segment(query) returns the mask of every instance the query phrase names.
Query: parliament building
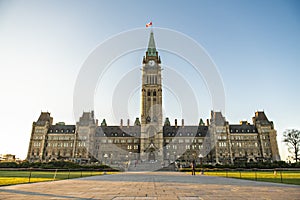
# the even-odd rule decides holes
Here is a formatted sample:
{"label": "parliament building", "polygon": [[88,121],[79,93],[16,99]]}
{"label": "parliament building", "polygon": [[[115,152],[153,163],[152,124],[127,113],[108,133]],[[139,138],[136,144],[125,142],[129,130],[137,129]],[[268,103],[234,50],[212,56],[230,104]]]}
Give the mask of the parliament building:
{"label": "parliament building", "polygon": [[255,112],[251,122],[242,121],[238,124],[229,124],[221,112],[211,111],[210,119],[205,120],[199,119],[199,125],[185,125],[184,119],[171,123],[168,118],[163,119],[162,110],[162,77],[161,60],[155,45],[154,35],[151,30],[148,47],[142,62],[141,113],[140,118],[136,118],[132,124],[128,119],[125,123],[121,118],[119,126],[109,126],[104,118],[100,124],[95,117],[93,111],[83,113],[76,125],[68,125],[62,122],[54,124],[50,112],[42,112],[37,121],[33,123],[27,157],[28,161],[33,162],[37,161],[46,162],[57,160],[67,160],[80,163],[104,163],[113,166],[119,166],[126,162],[145,163],[158,163],[165,166],[175,162],[188,162],[194,160],[212,164],[234,164],[238,162],[252,162],[275,161],[280,159],[276,137],[277,135],[273,122],[269,120],[263,111]]}

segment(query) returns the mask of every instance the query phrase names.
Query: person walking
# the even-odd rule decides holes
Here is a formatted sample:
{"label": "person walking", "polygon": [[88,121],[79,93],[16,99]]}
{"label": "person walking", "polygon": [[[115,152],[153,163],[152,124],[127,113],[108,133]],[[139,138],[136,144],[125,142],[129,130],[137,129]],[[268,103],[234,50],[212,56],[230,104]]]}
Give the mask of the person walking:
{"label": "person walking", "polygon": [[195,174],[196,163],[194,159],[191,163],[192,173],[192,175],[196,175]]}

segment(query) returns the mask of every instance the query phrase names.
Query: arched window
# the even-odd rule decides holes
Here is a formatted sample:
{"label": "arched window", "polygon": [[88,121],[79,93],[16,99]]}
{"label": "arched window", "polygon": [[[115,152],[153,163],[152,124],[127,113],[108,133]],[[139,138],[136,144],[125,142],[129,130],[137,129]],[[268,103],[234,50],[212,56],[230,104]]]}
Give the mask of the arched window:
{"label": "arched window", "polygon": [[156,96],[156,90],[154,90],[153,95],[154,96]]}
{"label": "arched window", "polygon": [[146,119],[146,120],[148,123],[151,122],[151,119],[149,115]]}

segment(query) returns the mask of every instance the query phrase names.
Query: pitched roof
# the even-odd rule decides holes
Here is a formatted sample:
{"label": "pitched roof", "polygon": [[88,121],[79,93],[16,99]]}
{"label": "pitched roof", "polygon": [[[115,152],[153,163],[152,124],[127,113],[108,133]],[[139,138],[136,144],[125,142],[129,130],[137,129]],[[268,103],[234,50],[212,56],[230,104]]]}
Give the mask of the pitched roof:
{"label": "pitched roof", "polygon": [[259,111],[255,112],[255,117],[256,121],[269,121],[267,117],[264,112],[265,111]]}
{"label": "pitched roof", "polygon": [[245,133],[245,134],[249,133],[249,134],[253,133],[257,133],[257,128],[253,125],[248,124],[244,123],[243,124],[235,125],[229,125],[229,129],[230,133]]}
{"label": "pitched roof", "polygon": [[140,137],[141,127],[139,126],[132,126],[126,127],[128,126],[123,126],[122,128],[119,126],[98,126],[96,129],[96,136],[101,137]]}
{"label": "pitched roof", "polygon": [[166,137],[204,137],[208,134],[208,127],[206,126],[183,126],[185,127],[179,126],[164,126],[163,129],[163,136]]}
{"label": "pitched roof", "polygon": [[41,113],[36,123],[38,125],[44,126],[46,123],[47,122],[49,122],[51,124],[53,120],[53,118],[51,117],[49,112],[41,112]]}
{"label": "pitched roof", "polygon": [[75,134],[76,126],[74,125],[63,125],[57,124],[55,125],[51,125],[49,129],[48,128],[48,133],[51,134]]}
{"label": "pitched roof", "polygon": [[219,112],[211,111],[211,122],[217,124],[215,125],[219,125],[221,126],[225,125],[226,121],[224,116],[223,116],[221,112]]}

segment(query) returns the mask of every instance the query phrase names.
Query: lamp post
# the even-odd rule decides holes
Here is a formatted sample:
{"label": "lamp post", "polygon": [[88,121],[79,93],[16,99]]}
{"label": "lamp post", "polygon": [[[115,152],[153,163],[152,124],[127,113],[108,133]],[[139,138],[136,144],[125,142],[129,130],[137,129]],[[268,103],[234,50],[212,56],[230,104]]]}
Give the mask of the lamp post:
{"label": "lamp post", "polygon": [[201,176],[203,174],[203,170],[202,163],[203,155],[200,153],[198,157],[199,157],[200,161],[201,172]]}
{"label": "lamp post", "polygon": [[105,166],[107,161],[108,155],[107,154],[104,154],[105,164],[104,162]]}

